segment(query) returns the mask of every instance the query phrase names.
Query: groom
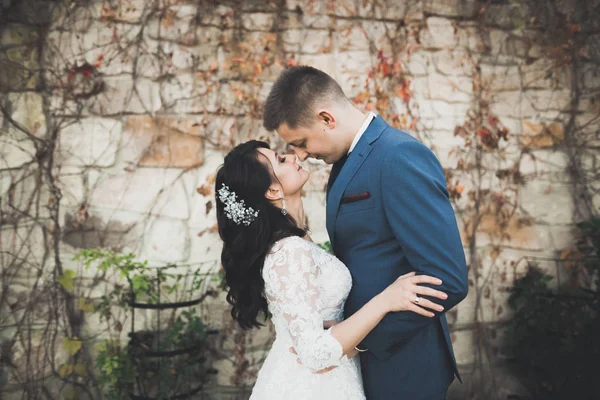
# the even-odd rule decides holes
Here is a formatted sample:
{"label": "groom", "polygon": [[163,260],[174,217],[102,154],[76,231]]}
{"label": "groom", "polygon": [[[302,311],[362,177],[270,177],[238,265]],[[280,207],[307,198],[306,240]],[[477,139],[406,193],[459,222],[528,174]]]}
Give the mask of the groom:
{"label": "groom", "polygon": [[[351,315],[400,276],[412,271],[440,278],[444,284],[437,288],[449,295],[445,301],[436,300],[447,311],[464,299],[468,289],[466,264],[454,213],[449,200],[443,171],[438,160],[428,148],[409,135],[392,127],[374,113],[364,114],[352,105],[337,82],[324,72],[307,66],[289,68],[276,81],[267,99],[264,114],[264,127],[270,131],[274,130],[292,147],[301,161],[311,157],[333,164],[327,188],[327,228],[334,253],[349,269],[353,278],[353,286],[345,305],[345,315]],[[430,319],[415,312],[389,313],[359,346],[364,387],[368,400],[444,400],[455,375],[460,381],[445,315],[440,312]],[[417,296],[414,306],[419,309]]]}

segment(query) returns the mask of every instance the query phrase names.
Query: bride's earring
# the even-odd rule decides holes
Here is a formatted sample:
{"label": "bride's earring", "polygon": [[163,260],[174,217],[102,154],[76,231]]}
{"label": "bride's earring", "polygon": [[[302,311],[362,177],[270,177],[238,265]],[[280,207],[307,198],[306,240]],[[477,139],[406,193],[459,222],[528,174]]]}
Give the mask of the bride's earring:
{"label": "bride's earring", "polygon": [[282,199],[282,205],[281,212],[284,216],[288,214],[286,207],[285,199]]}

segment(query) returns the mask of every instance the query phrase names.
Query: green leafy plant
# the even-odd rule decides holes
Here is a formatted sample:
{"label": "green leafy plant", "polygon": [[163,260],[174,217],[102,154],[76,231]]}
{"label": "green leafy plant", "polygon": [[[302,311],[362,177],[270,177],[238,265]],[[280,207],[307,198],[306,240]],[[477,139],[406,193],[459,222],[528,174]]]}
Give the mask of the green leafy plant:
{"label": "green leafy plant", "polygon": [[600,369],[600,294],[599,290],[600,270],[600,220],[594,219],[579,225],[580,236],[576,252],[567,252],[568,258],[562,257],[571,273],[569,281],[557,288],[551,288],[552,277],[545,275],[536,265],[531,265],[527,274],[515,283],[514,290],[509,299],[509,306],[514,310],[514,316],[507,329],[505,343],[507,352],[511,354],[510,365],[528,389],[534,399],[556,400],[569,398],[586,399],[596,398],[600,390],[597,374]]}
{"label": "green leafy plant", "polygon": [[[207,295],[216,295],[216,291],[203,289],[205,277],[197,270],[188,275],[170,273],[175,265],[156,268],[149,267],[146,261],[136,261],[134,254],[118,254],[106,249],[86,249],[76,255],[75,259],[83,262],[86,269],[93,267],[104,273],[116,273],[119,279],[127,281],[126,285],[117,283],[91,308],[114,332],[116,338],[106,340],[97,346],[96,366],[99,372],[99,382],[105,392],[105,398],[112,400],[129,399],[131,393],[157,399],[165,399],[190,392],[200,387],[203,380],[211,370],[204,367],[207,350],[207,336],[209,331],[205,326],[196,309],[186,304],[187,296],[201,299],[193,304],[201,302]],[[139,307],[155,309],[158,315],[161,306],[165,306],[169,316],[165,324],[157,315],[156,327],[129,333],[129,343],[123,346],[120,340],[123,323],[117,310],[134,312]],[[65,277],[64,281],[69,287],[73,278],[72,274]],[[187,277],[186,285],[182,284]],[[182,303],[181,296],[186,298]]]}
{"label": "green leafy plant", "polygon": [[330,241],[326,241],[326,242],[317,244],[320,246],[318,247],[320,247],[331,254],[333,254],[333,250]]}

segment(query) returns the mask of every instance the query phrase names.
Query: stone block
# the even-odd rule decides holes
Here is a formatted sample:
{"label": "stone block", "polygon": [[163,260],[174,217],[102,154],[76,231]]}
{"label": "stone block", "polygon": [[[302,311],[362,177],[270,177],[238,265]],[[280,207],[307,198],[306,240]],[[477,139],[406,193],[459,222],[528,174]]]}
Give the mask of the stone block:
{"label": "stone block", "polygon": [[530,107],[538,113],[551,112],[550,114],[555,114],[554,111],[563,112],[567,111],[571,103],[571,94],[570,90],[565,89],[561,90],[546,90],[528,91],[523,95],[529,104],[524,104],[526,108]]}
{"label": "stone block", "polygon": [[312,29],[323,29],[334,28],[336,24],[336,18],[328,15],[308,15],[306,14],[301,17],[296,13],[292,13],[294,14],[288,18],[288,25],[291,25],[290,28],[295,29],[303,26],[304,27]]}
{"label": "stone block", "polygon": [[453,21],[445,18],[435,17],[430,17],[426,19],[426,27],[420,31],[420,42],[425,49],[437,49],[452,48],[456,46],[456,39],[457,27]]}
{"label": "stone block", "polygon": [[437,116],[456,117],[458,121],[463,121],[460,123],[464,123],[467,113],[471,107],[470,104],[462,103],[455,103],[449,104],[448,102],[437,100],[431,100],[428,104],[423,106],[422,109],[423,110],[430,108],[433,113]]}
{"label": "stone block", "polygon": [[[496,215],[486,214],[481,216],[476,235],[477,245],[482,248],[488,246],[503,246],[524,251],[552,251],[563,248],[571,242],[572,236],[571,227],[567,225],[549,225],[538,213],[534,216],[528,214],[529,207],[545,208],[545,199],[539,194],[534,198],[528,199],[527,210],[522,207],[524,214],[512,217],[507,221],[499,219]],[[463,229],[461,235],[464,244],[469,233]],[[524,194],[520,193],[517,201],[521,202]],[[545,182],[547,188],[549,183]],[[530,192],[524,195],[531,195]]]}
{"label": "stone block", "polygon": [[308,65],[321,70],[333,77],[335,77],[336,73],[336,62],[337,56],[333,54],[315,54],[317,55],[302,54],[297,57],[297,61],[298,65]]}
{"label": "stone block", "polygon": [[457,29],[456,34],[456,38],[457,44],[459,48],[466,49],[472,52],[479,53],[483,52],[485,50],[486,46],[479,27],[473,23],[462,23]]}
{"label": "stone block", "polygon": [[[42,223],[44,219],[49,218],[49,211],[47,207],[50,203],[56,201],[55,197],[51,196],[48,185],[44,184],[41,177],[36,172],[38,166],[36,162],[33,166],[24,167],[7,171],[5,169],[2,179],[3,188],[0,192],[5,192],[7,197],[3,197],[0,203],[0,210],[3,214],[7,225],[15,224],[15,221],[25,221],[36,220]],[[3,143],[0,140],[0,149]]]}
{"label": "stone block", "polygon": [[201,165],[204,159],[204,145],[203,140],[198,134],[198,127],[193,125],[198,124],[198,119],[191,119],[168,117],[153,117],[145,115],[128,117],[124,129],[122,155],[126,162],[136,165],[148,167],[179,168],[189,168]]}
{"label": "stone block", "polygon": [[5,48],[13,47],[17,47],[22,45],[26,45],[28,46],[34,44],[38,39],[38,33],[34,30],[30,29],[27,25],[20,23],[6,23],[3,30],[0,34],[0,41],[3,47],[6,46]]}
{"label": "stone block", "polygon": [[511,29],[515,29],[519,23],[523,18],[520,14],[523,10],[522,7],[526,7],[528,3],[519,3],[518,5],[504,4],[492,4],[486,5],[486,10],[483,16],[486,24],[495,27]]}
{"label": "stone block", "polygon": [[539,58],[543,56],[543,52],[540,46],[535,41],[535,37],[536,33],[530,31],[526,31],[521,35],[512,34],[502,30],[492,28],[489,32],[489,44],[492,54],[499,54],[513,56],[523,58]]}
{"label": "stone block", "polygon": [[215,3],[210,3],[210,5],[204,2],[202,12],[198,13],[199,25],[204,26],[209,26],[211,25],[218,26],[224,25],[229,27],[232,23],[231,19],[232,19],[234,12],[234,8],[230,5]]}
{"label": "stone block", "polygon": [[417,51],[409,56],[406,62],[406,68],[408,69],[408,73],[413,76],[423,76],[428,74],[432,69],[434,63],[432,61],[433,58],[430,52],[422,51]]}
{"label": "stone block", "polygon": [[501,118],[503,117],[516,118],[531,117],[537,114],[531,105],[524,97],[525,95],[519,91],[510,91],[508,92],[496,92],[491,94],[491,98],[489,100],[491,113]]}
{"label": "stone block", "polygon": [[18,226],[14,226],[9,228],[5,226],[0,231],[0,249],[3,255],[3,267],[5,271],[17,272],[17,279],[27,279],[27,276],[34,278],[27,273],[31,269],[27,267],[16,268],[16,265],[23,265],[25,259],[28,261],[24,264],[30,267],[41,268],[44,262],[44,256],[46,252],[45,234],[40,224],[33,224],[31,225],[23,224]]}
{"label": "stone block", "polygon": [[580,84],[584,87],[589,90],[596,89],[600,88],[600,65],[594,63],[588,62],[581,65],[580,80]]}
{"label": "stone block", "polygon": [[471,79],[466,77],[460,77],[446,76],[435,73],[428,76],[428,91],[425,97],[434,100],[441,100],[450,103],[467,103],[471,101],[472,96],[473,84]]}
{"label": "stone block", "polygon": [[193,70],[208,70],[216,59],[217,55],[217,50],[215,46],[205,44],[191,47],[168,41],[162,42],[151,39],[147,39],[144,44],[144,50],[138,55],[137,66],[137,72],[139,76],[154,78],[167,74],[178,74],[182,72],[189,72]]}
{"label": "stone block", "polygon": [[95,17],[103,20],[121,22],[133,24],[140,23],[144,14],[148,13],[151,8],[145,0],[120,0],[122,1],[109,3],[103,2],[95,5],[93,10]]}
{"label": "stone block", "polygon": [[308,54],[316,54],[329,53],[333,51],[333,33],[326,30],[318,30],[298,29],[284,32],[283,35],[284,46],[286,51],[290,52]]}
{"label": "stone block", "polygon": [[61,191],[62,196],[61,201],[61,210],[66,207],[75,207],[84,203],[85,195],[84,178],[85,174],[81,167],[66,167],[55,170],[56,184]]}
{"label": "stone block", "polygon": [[[205,231],[194,228],[189,228],[189,235],[191,239],[191,243],[188,262],[193,263],[198,263],[198,268],[202,270],[203,273],[216,273],[219,271],[221,263],[221,254],[223,243],[219,236],[217,231],[213,229],[209,229]],[[216,218],[213,217],[211,226],[216,226]]]}
{"label": "stone block", "polygon": [[[165,108],[171,108],[180,102],[189,101],[199,96],[207,97],[208,93],[218,88],[219,84],[216,80],[208,81],[198,79],[191,73],[185,73],[169,77],[161,82],[160,89],[161,97]],[[184,113],[183,109],[181,112]],[[189,112],[194,112],[190,110]],[[198,110],[193,110],[197,112]]]}
{"label": "stone block", "polygon": [[65,127],[59,134],[59,144],[56,155],[56,162],[62,165],[69,166],[92,166],[107,167],[114,164],[116,153],[118,148],[122,125],[120,121],[114,119],[90,117],[75,121]]}
{"label": "stone block", "polygon": [[356,4],[354,10],[357,10],[359,16],[363,16],[372,17],[377,19],[398,20],[403,20],[406,22],[422,20],[423,18],[423,1],[404,1],[400,2],[393,0],[382,0],[384,1],[370,2],[355,1]]}
{"label": "stone block", "polygon": [[494,92],[520,90],[521,88],[521,77],[519,69],[517,66],[502,66],[486,64],[482,64],[480,67],[481,71],[481,79],[484,90],[488,90]]}
{"label": "stone block", "polygon": [[148,216],[140,214],[128,212],[102,209],[86,206],[82,209],[82,203],[61,208],[60,219],[63,225],[63,234],[61,238],[61,252],[68,255],[73,254],[83,249],[103,247],[118,252],[132,252],[139,255],[140,249]]}
{"label": "stone block", "polygon": [[337,25],[336,32],[336,38],[340,51],[368,51],[375,49],[388,53],[391,49],[389,45],[389,38],[400,35],[396,24],[380,21],[362,21],[358,24],[356,21],[340,20]]}
{"label": "stone block", "polygon": [[354,76],[359,77],[360,82],[359,83],[362,87],[364,84],[368,73],[372,67],[371,64],[371,57],[368,51],[350,51],[348,52],[339,52],[335,58],[330,61],[334,63],[337,60],[339,66],[336,70],[341,74],[351,74]]}
{"label": "stone block", "polygon": [[430,14],[441,15],[451,17],[459,17],[470,18],[476,16],[478,13],[480,5],[474,0],[423,0],[423,13]]}
{"label": "stone block", "polygon": [[194,45],[198,44],[200,35],[198,35],[195,20],[198,10],[196,5],[188,4],[190,5],[183,5],[170,9],[160,18],[156,17],[151,19],[146,26],[146,31],[149,37],[153,39],[171,41],[187,45]]}
{"label": "stone block", "polygon": [[461,151],[464,147],[464,139],[454,135],[453,130],[454,126],[450,122],[439,129],[444,129],[442,130],[433,130],[427,134],[427,139],[423,140],[427,145],[437,156],[443,168],[449,168],[454,169],[457,165],[458,161],[461,157]]}
{"label": "stone block", "polygon": [[311,191],[306,193],[303,198],[304,207],[311,232],[312,239],[317,243],[322,243],[329,240],[328,234],[326,228],[325,221],[326,223],[325,213],[326,209],[325,205],[326,201],[326,193],[323,191],[319,192],[315,191]]}
{"label": "stone block", "polygon": [[0,134],[0,170],[19,168],[28,163],[33,162],[36,153],[36,149],[32,139],[23,133],[18,131],[16,131]]}
{"label": "stone block", "polygon": [[554,224],[567,224],[572,222],[574,208],[572,196],[568,185],[552,184],[539,180],[534,180],[526,183],[521,189],[519,195],[519,202],[523,210],[530,216],[536,220]]}
{"label": "stone block", "polygon": [[330,173],[330,166],[318,164],[313,164],[305,162],[302,165],[304,169],[310,172],[310,178],[305,185],[303,189],[306,192],[323,192],[326,188]]}
{"label": "stone block", "polygon": [[451,338],[454,350],[456,360],[457,364],[462,365],[472,365],[475,361],[475,352],[474,348],[475,340],[474,334],[472,330],[454,330],[451,334]]}
{"label": "stone block", "polygon": [[118,210],[152,214],[179,219],[187,219],[189,215],[188,193],[186,192],[180,179],[181,171],[176,169],[140,168],[132,172],[125,171],[114,174],[105,174],[99,177],[90,191],[89,205],[107,210]]}
{"label": "stone block", "polygon": [[432,61],[437,71],[443,74],[457,76],[472,76],[474,67],[471,60],[471,57],[468,52],[458,49],[453,50],[443,50],[432,53]]}
{"label": "stone block", "polygon": [[523,86],[524,90],[535,89],[567,88],[570,84],[570,72],[568,68],[561,66],[557,66],[551,59],[541,58],[530,63],[523,63],[520,67],[522,76]]}
{"label": "stone block", "polygon": [[242,15],[242,23],[243,27],[249,30],[256,31],[270,31],[274,23],[275,14],[271,13],[256,13],[246,13]]}
{"label": "stone block", "polygon": [[186,260],[188,257],[190,240],[188,230],[186,224],[182,221],[160,217],[154,219],[149,222],[146,233],[144,237],[144,258],[150,261],[169,263],[175,263]]}
{"label": "stone block", "polygon": [[95,21],[89,26],[85,33],[81,34],[64,31],[54,31],[49,34],[48,40],[53,50],[61,54],[61,57],[51,57],[49,61],[61,69],[67,66],[80,65],[84,62],[94,65],[101,59],[98,69],[105,74],[113,75],[132,71],[132,63],[136,45],[132,46],[140,33],[141,27],[137,25],[115,23],[111,25],[104,22]]}
{"label": "stone block", "polygon": [[101,93],[91,100],[90,111],[93,113],[106,116],[111,115],[116,115],[124,113],[152,113],[158,111],[161,107],[161,100],[159,90],[159,84],[150,80],[143,78],[139,78],[134,82],[131,76],[119,76],[121,77],[108,78],[104,79],[105,85],[105,90]]}
{"label": "stone block", "polygon": [[176,113],[222,113],[240,115],[244,115],[250,112],[259,93],[262,87],[253,86],[238,80],[230,80],[225,82],[213,81],[203,81],[195,79],[190,75],[174,77],[162,84],[163,97],[165,101],[165,108]]}
{"label": "stone block", "polygon": [[234,39],[235,33],[233,29],[218,28],[210,26],[201,26],[197,28],[197,44],[202,45],[208,45],[214,47],[221,46],[219,45],[226,46],[230,45]]}
{"label": "stone block", "polygon": [[[25,129],[30,134],[36,137],[41,138],[46,135],[46,118],[44,114],[43,103],[43,97],[37,93],[27,92],[25,93],[12,93],[8,95],[9,108],[11,117],[20,127]],[[6,121],[10,131],[12,132],[19,129]]]}
{"label": "stone block", "polygon": [[520,143],[522,147],[531,148],[548,148],[553,147],[560,143],[564,140],[564,126],[560,123],[557,122],[549,124],[541,122],[535,122],[527,120],[522,120],[522,134],[520,137]]}

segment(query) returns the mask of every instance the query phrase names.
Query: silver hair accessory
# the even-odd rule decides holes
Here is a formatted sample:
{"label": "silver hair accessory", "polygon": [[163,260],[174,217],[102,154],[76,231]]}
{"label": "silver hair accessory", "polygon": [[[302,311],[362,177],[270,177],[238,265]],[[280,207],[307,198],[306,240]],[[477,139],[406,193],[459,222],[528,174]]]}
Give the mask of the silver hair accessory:
{"label": "silver hair accessory", "polygon": [[219,199],[225,206],[224,210],[227,218],[233,221],[237,225],[243,224],[248,227],[258,216],[259,211],[255,211],[252,207],[247,207],[244,202],[244,200],[237,200],[236,194],[232,191],[223,182],[222,187],[218,192]]}
{"label": "silver hair accessory", "polygon": [[285,199],[282,199],[282,205],[281,212],[284,216],[288,214],[286,207]]}

